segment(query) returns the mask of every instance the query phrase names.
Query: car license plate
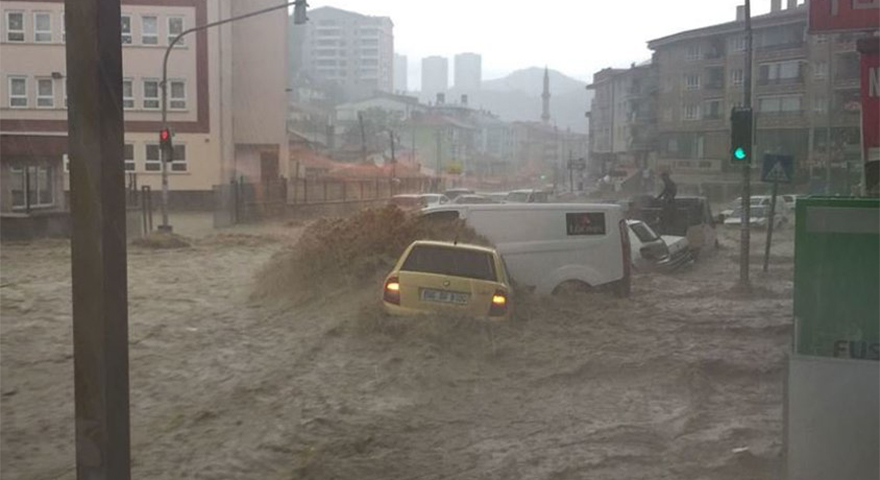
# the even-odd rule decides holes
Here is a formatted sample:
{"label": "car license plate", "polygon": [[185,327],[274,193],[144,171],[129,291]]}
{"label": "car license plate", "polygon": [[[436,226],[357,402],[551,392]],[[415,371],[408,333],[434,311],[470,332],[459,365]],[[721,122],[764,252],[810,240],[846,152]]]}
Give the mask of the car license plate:
{"label": "car license plate", "polygon": [[469,294],[442,290],[428,289],[421,289],[421,297],[422,301],[463,305],[467,304],[469,299]]}

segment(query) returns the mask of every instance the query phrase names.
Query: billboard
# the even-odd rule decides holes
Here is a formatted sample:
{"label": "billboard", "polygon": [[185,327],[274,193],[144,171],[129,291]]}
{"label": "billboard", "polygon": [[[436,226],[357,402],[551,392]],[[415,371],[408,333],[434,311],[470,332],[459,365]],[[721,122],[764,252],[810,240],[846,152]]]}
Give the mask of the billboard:
{"label": "billboard", "polygon": [[880,0],[809,0],[809,27],[811,33],[869,30],[880,28]]}

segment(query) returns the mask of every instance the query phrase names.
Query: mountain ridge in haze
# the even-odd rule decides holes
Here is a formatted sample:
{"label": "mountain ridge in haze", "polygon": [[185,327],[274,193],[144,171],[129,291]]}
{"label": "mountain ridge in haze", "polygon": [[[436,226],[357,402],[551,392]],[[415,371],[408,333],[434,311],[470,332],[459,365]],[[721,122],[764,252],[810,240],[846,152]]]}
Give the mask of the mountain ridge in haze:
{"label": "mountain ridge in haze", "polygon": [[[515,71],[502,78],[483,81],[481,90],[476,92],[453,88],[446,94],[446,102],[459,104],[462,94],[467,94],[469,106],[487,110],[497,115],[503,121],[541,121],[544,67],[531,67]],[[570,129],[575,132],[588,133],[588,122],[584,114],[589,110],[593,92],[586,90],[586,83],[567,76],[559,71],[548,69],[551,96],[550,103],[551,123],[562,129]],[[423,99],[430,102],[435,99]]]}

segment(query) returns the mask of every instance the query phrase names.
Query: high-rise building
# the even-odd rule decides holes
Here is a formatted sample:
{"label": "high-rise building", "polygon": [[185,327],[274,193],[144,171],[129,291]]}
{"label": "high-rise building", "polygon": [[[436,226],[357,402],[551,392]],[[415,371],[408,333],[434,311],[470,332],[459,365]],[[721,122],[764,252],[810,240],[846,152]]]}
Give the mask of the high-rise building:
{"label": "high-rise building", "polygon": [[408,58],[404,55],[394,54],[394,79],[393,84],[394,92],[399,93],[405,93],[408,89]]}
{"label": "high-rise building", "polygon": [[479,54],[471,53],[463,53],[455,56],[454,61],[454,85],[456,89],[460,89],[466,91],[475,91],[480,89],[482,80],[481,57]]}
{"label": "high-rise building", "polygon": [[433,98],[439,93],[445,93],[448,88],[448,62],[446,58],[438,56],[431,56],[422,59],[421,86],[422,98]]}
{"label": "high-rise building", "polygon": [[368,97],[376,91],[392,92],[394,88],[393,77],[394,64],[393,23],[389,17],[374,17],[330,7],[320,7],[309,12],[309,21],[306,25],[291,27],[304,29],[302,44],[290,47],[302,49],[301,72],[320,82],[332,82],[340,86],[346,99],[351,100]]}

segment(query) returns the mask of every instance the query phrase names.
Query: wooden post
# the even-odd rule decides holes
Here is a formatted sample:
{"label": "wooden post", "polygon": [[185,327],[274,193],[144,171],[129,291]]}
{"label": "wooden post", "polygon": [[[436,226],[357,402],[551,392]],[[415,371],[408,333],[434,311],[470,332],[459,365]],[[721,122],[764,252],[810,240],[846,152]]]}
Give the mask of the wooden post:
{"label": "wooden post", "polygon": [[125,185],[123,155],[122,64],[120,0],[65,0],[67,85],[69,90],[68,137],[70,164],[71,230],[76,463],[77,478],[81,480],[130,480],[129,386]]}

